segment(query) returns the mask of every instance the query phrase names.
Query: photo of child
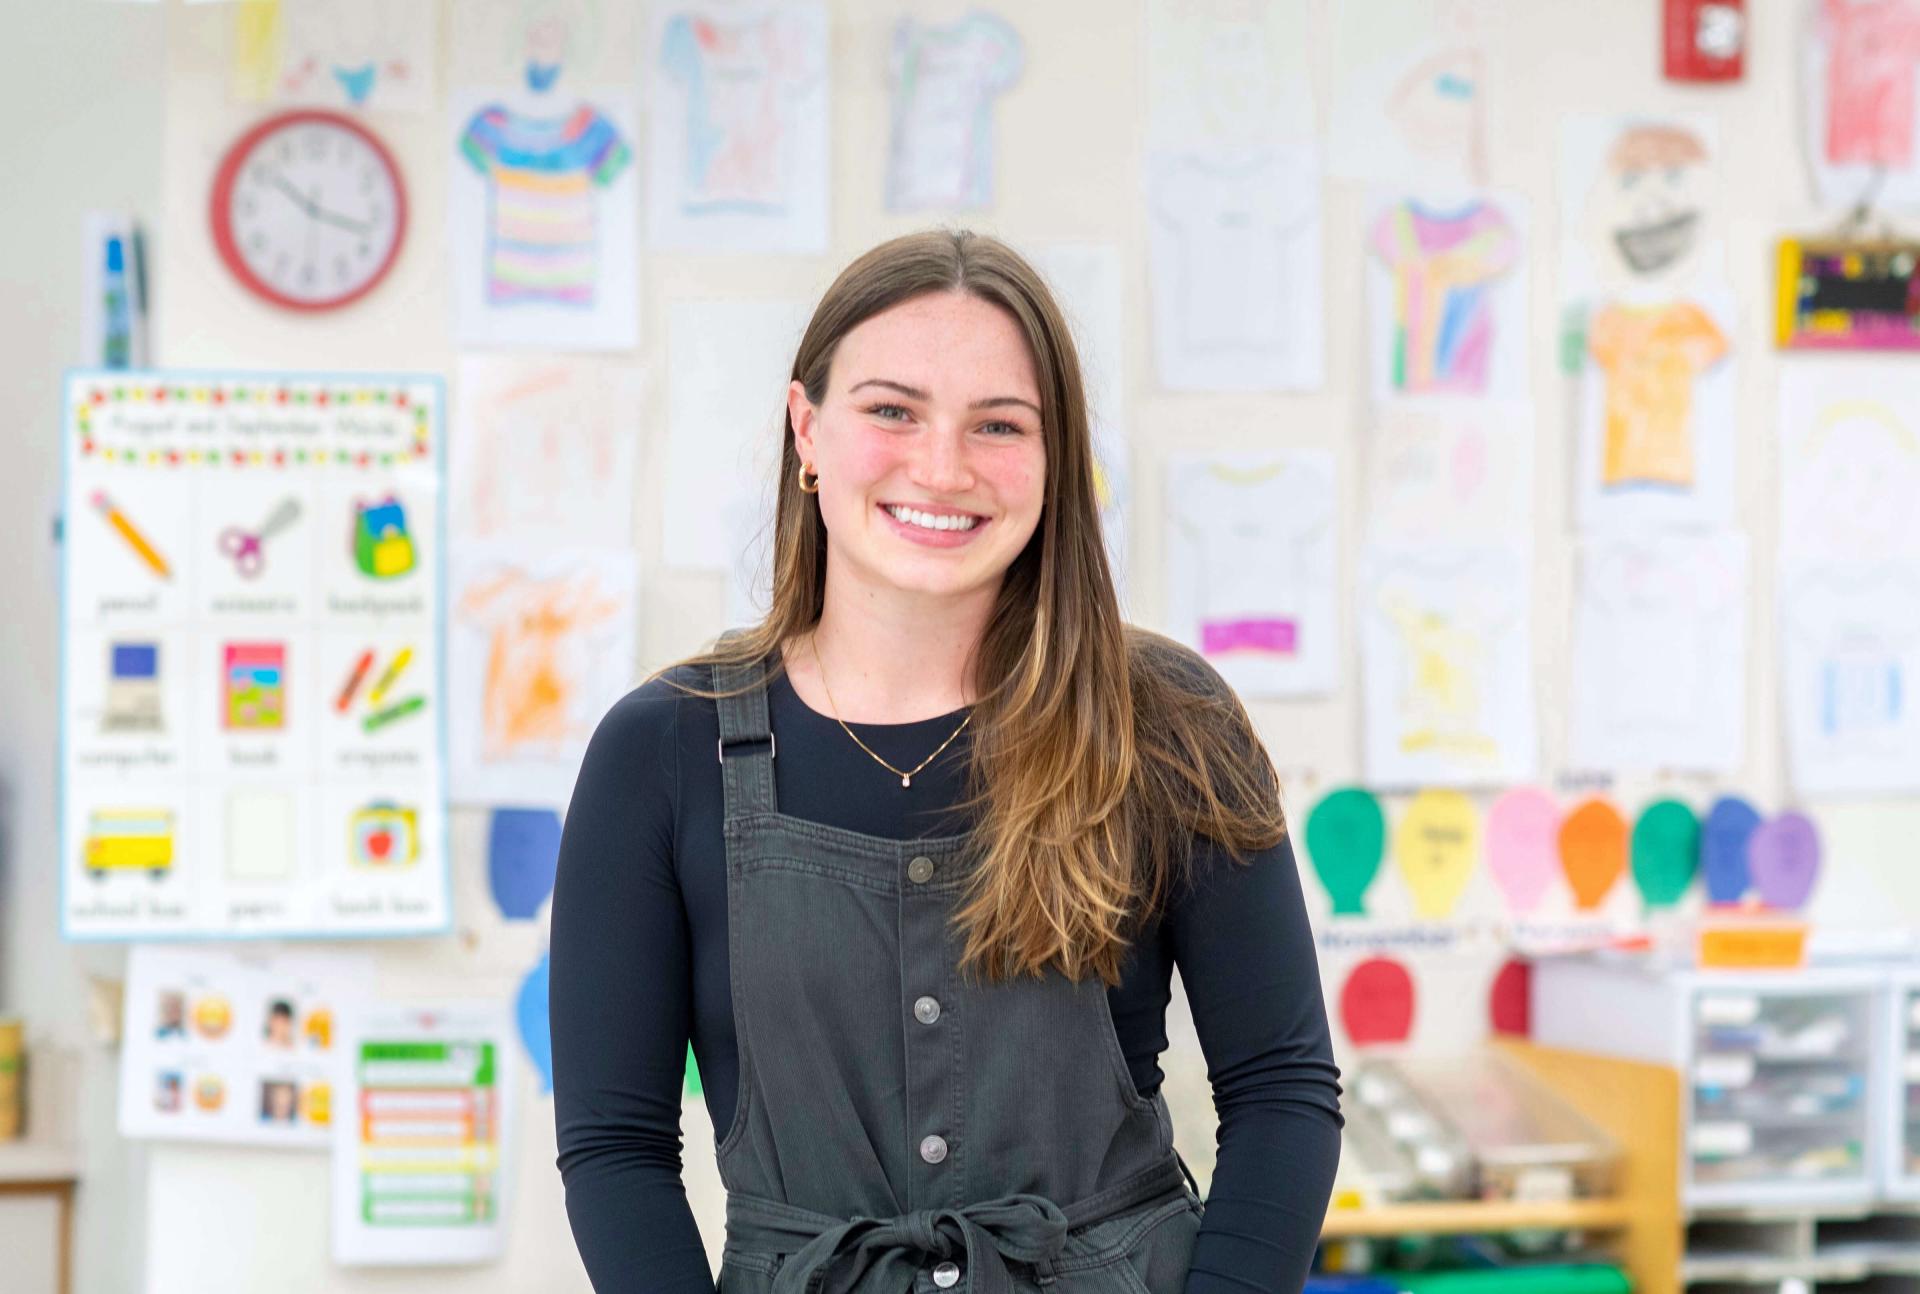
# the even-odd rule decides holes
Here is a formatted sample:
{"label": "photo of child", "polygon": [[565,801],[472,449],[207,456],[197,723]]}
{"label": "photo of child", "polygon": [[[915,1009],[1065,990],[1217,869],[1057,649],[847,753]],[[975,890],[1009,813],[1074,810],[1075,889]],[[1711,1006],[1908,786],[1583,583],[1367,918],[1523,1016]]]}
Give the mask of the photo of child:
{"label": "photo of child", "polygon": [[186,1035],[186,1003],[184,993],[178,990],[166,989],[159,992],[157,999],[155,1036],[156,1040],[184,1039]]}
{"label": "photo of child", "polygon": [[263,1034],[266,1045],[277,1048],[292,1049],[295,1045],[294,1011],[291,1003],[284,999],[273,999],[268,1006]]}
{"label": "photo of child", "polygon": [[294,1123],[297,1117],[298,1103],[298,1088],[296,1083],[290,1080],[266,1079],[261,1082],[260,1121],[271,1123]]}

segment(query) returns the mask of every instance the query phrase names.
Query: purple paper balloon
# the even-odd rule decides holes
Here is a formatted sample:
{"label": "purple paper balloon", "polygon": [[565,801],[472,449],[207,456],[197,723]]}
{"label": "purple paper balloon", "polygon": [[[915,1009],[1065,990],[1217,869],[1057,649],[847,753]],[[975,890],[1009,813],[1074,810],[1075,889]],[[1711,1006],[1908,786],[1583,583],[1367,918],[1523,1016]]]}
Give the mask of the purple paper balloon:
{"label": "purple paper balloon", "polygon": [[1781,814],[1756,829],[1749,843],[1748,860],[1751,877],[1761,901],[1769,907],[1784,910],[1796,910],[1806,902],[1818,877],[1821,862],[1818,834],[1813,822],[1802,814],[1790,811]]}

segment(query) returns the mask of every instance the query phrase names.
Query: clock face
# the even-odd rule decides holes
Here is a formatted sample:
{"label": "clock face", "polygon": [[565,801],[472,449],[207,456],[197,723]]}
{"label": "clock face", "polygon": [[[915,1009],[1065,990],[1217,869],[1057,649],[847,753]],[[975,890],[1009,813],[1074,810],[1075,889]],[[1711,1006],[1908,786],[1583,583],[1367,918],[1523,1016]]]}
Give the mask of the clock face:
{"label": "clock face", "polygon": [[303,111],[281,115],[255,128],[232,147],[215,182],[211,217],[222,258],[248,288],[278,305],[309,310],[337,307],[364,295],[385,275],[398,253],[406,223],[405,192],[391,157],[374,136],[350,118],[326,111]]}

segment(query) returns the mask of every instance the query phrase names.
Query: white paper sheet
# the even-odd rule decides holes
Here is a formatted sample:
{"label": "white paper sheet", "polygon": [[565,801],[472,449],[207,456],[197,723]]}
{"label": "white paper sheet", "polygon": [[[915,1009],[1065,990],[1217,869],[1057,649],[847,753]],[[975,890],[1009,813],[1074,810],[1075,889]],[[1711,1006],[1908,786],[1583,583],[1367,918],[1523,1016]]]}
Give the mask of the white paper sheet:
{"label": "white paper sheet", "polygon": [[1358,607],[1363,676],[1365,777],[1370,784],[1387,787],[1500,785],[1533,777],[1538,763],[1531,639],[1530,564],[1524,550],[1432,546],[1415,549],[1374,548],[1364,559]]}
{"label": "white paper sheet", "polygon": [[1333,454],[1323,450],[1293,450],[1262,454],[1172,455],[1166,464],[1168,632],[1204,654],[1227,681],[1244,696],[1299,696],[1331,692],[1340,682],[1336,597],[1337,496]]}
{"label": "white paper sheet", "polygon": [[516,539],[541,546],[631,547],[633,543],[634,466],[643,432],[644,369],[635,363],[556,357],[497,357],[469,355],[461,360],[454,400],[455,432],[451,449],[449,520],[453,531],[463,539]]}
{"label": "white paper sheet", "polygon": [[894,27],[889,65],[892,124],[887,169],[887,206],[890,211],[975,210],[992,206],[995,160],[994,101],[1017,82],[1024,62],[1024,45],[1015,27],[996,14],[975,11],[949,24],[931,23],[906,15]]}
{"label": "white paper sheet", "polygon": [[1309,0],[1272,0],[1253,6],[1230,0],[1149,0],[1147,7],[1147,82],[1150,146],[1157,150],[1227,151],[1309,145],[1317,139],[1309,34]]}
{"label": "white paper sheet", "polygon": [[448,243],[456,338],[465,346],[543,350],[632,350],[639,342],[637,119],[630,93],[602,88],[541,95],[479,86],[450,95],[451,155],[448,178]]}
{"label": "white paper sheet", "polygon": [[1738,772],[1746,755],[1748,546],[1744,533],[1672,533],[1586,539],[1580,544],[1573,624],[1569,750],[1573,767],[1593,770]]}
{"label": "white paper sheet", "polygon": [[588,739],[604,714],[636,682],[636,562],[631,550],[553,548],[530,553],[525,544],[463,543],[449,566],[450,795],[458,803],[546,805],[562,810],[569,801]]}
{"label": "white paper sheet", "polygon": [[1410,547],[1467,543],[1531,545],[1535,527],[1534,470],[1535,413],[1525,402],[1434,400],[1398,400],[1372,409],[1367,434],[1366,534],[1371,542]]}
{"label": "white paper sheet", "polygon": [[1828,207],[1851,208],[1865,202],[1877,207],[1920,208],[1920,101],[1915,88],[1920,69],[1920,4],[1910,0],[1864,3],[1854,0],[1809,0],[1801,6],[1797,40],[1803,145],[1819,200]]}
{"label": "white paper sheet", "polygon": [[1615,300],[1594,304],[1584,319],[1583,369],[1576,383],[1578,426],[1574,474],[1577,522],[1585,530],[1640,531],[1649,526],[1721,527],[1733,524],[1736,464],[1735,359],[1730,350],[1736,331],[1731,292],[1702,285],[1692,296],[1664,301]]}
{"label": "white paper sheet", "polygon": [[737,554],[726,518],[736,499],[760,502],[767,487],[780,461],[788,384],[800,339],[812,309],[801,301],[689,301],[669,306],[667,379],[668,425],[661,514],[663,561],[673,567],[726,572]]}
{"label": "white paper sheet", "polygon": [[1134,491],[1124,369],[1123,264],[1119,247],[1107,244],[1052,244],[1028,248],[1027,253],[1047,279],[1072,328],[1088,402],[1102,530],[1119,600],[1124,612],[1129,594],[1129,518]]}
{"label": "white paper sheet", "polygon": [[343,1035],[342,1110],[351,1116],[336,1121],[332,1165],[332,1256],[341,1265],[477,1264],[498,1258],[505,1243],[514,1167],[516,1112],[511,1012],[506,1002],[444,1002],[428,1004],[370,1006]]}
{"label": "white paper sheet", "polygon": [[1911,561],[1833,560],[1783,566],[1778,584],[1789,779],[1796,795],[1903,795],[1920,790],[1920,709],[1912,702],[1920,683],[1920,577]]}
{"label": "white paper sheet", "polygon": [[1370,0],[1327,6],[1331,27],[1328,80],[1333,89],[1329,112],[1327,170],[1336,177],[1423,188],[1487,183],[1486,157],[1491,16],[1487,0]]}
{"label": "white paper sheet", "polygon": [[442,388],[436,377],[112,372],[69,374],[65,437],[62,647],[62,914],[68,938],[225,937],[439,933],[449,922],[442,687]]}
{"label": "white paper sheet", "polygon": [[1618,299],[1661,300],[1689,291],[1697,282],[1723,280],[1726,269],[1718,132],[1713,117],[1699,113],[1572,116],[1560,121],[1558,186],[1561,241],[1559,289],[1564,300]]}
{"label": "white paper sheet", "polygon": [[367,111],[425,112],[433,104],[438,7],[430,0],[276,0],[271,4],[248,3],[235,6],[237,62],[235,84],[243,98]]}
{"label": "white paper sheet", "polygon": [[361,1008],[373,985],[372,961],[365,956],[313,953],[250,957],[231,952],[136,945],[129,954],[123,1004],[118,1127],[123,1137],[237,1143],[284,1149],[323,1149],[330,1144],[332,1122],[347,1108],[339,1105],[338,1036],[343,1023]]}
{"label": "white paper sheet", "polygon": [[1411,396],[1516,400],[1529,399],[1527,285],[1528,212],[1525,200],[1514,194],[1484,194],[1442,204],[1421,196],[1375,195],[1365,227],[1372,397],[1379,401]]}
{"label": "white paper sheet", "polygon": [[517,92],[526,96],[515,105],[531,112],[537,103],[564,103],[581,97],[585,87],[608,87],[630,91],[640,78],[639,8],[597,0],[458,0],[457,10],[450,11],[448,81],[452,86],[491,86],[503,93]]}
{"label": "white paper sheet", "polygon": [[1890,560],[1920,566],[1920,386],[1920,376],[1907,360],[1863,357],[1799,359],[1780,365],[1779,416],[1780,550],[1783,562],[1830,558],[1855,561]]}
{"label": "white paper sheet", "polygon": [[825,253],[828,246],[829,187],[828,24],[825,6],[817,0],[778,5],[664,4],[655,7],[644,83],[649,86],[648,242],[656,250]]}
{"label": "white paper sheet", "polygon": [[1310,150],[1295,148],[1250,154],[1159,153],[1150,159],[1147,172],[1154,345],[1161,384],[1169,390],[1310,390],[1324,383],[1321,198],[1317,159]]}

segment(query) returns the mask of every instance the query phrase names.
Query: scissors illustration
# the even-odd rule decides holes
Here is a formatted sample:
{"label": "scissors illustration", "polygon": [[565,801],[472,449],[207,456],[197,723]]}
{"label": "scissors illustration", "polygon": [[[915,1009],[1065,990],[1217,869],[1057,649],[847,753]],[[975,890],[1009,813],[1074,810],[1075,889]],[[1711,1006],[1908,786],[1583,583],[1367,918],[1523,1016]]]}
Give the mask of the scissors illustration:
{"label": "scissors illustration", "polygon": [[238,527],[229,527],[221,533],[218,542],[221,553],[232,560],[239,574],[247,578],[255,578],[265,566],[263,546],[266,540],[291,525],[299,516],[300,506],[296,498],[288,497],[280,502],[256,531],[249,532]]}

